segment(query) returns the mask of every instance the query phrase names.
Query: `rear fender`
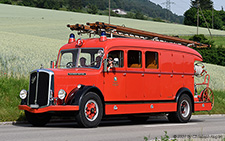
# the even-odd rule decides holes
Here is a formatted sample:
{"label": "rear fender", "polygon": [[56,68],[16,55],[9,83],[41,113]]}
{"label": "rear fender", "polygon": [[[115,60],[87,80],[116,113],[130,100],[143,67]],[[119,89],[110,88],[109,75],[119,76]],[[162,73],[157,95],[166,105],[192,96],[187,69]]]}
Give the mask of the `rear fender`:
{"label": "rear fender", "polygon": [[175,99],[178,104],[178,101],[181,96],[181,95],[186,94],[191,98],[192,104],[192,112],[194,112],[194,99],[193,95],[189,89],[184,87],[183,87],[179,89],[176,95],[176,99]]}

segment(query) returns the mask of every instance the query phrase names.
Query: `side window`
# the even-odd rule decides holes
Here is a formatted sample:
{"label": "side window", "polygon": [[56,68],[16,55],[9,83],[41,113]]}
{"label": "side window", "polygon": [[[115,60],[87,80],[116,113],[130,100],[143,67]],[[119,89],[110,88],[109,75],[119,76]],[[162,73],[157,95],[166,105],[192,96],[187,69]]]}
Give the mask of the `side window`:
{"label": "side window", "polygon": [[130,50],[129,52],[128,50],[128,67],[131,68],[142,68],[142,52],[140,51],[134,51]]}
{"label": "side window", "polygon": [[153,52],[147,51],[145,54],[145,68],[150,69],[158,69],[158,53],[157,52]]}
{"label": "side window", "polygon": [[114,66],[117,67],[123,67],[124,65],[124,52],[119,50],[115,50],[117,51],[112,51],[108,53],[108,59],[111,59],[115,61],[113,62],[116,62]]}

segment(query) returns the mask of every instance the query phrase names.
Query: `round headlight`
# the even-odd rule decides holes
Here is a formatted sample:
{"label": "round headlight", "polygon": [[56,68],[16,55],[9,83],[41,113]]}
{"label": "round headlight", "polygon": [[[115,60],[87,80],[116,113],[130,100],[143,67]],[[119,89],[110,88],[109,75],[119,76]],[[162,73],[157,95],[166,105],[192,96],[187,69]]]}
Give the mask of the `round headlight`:
{"label": "round headlight", "polygon": [[60,89],[58,93],[58,98],[62,100],[65,98],[66,94],[66,92],[62,89]]}
{"label": "round headlight", "polygon": [[27,91],[23,89],[23,90],[20,91],[20,98],[22,99],[26,99],[27,95]]}

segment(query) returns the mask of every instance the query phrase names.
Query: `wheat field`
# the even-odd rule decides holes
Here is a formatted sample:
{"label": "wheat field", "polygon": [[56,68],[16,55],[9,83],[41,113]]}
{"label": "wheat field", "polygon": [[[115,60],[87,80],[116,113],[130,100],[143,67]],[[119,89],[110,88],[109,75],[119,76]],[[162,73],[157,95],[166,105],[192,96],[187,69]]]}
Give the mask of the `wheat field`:
{"label": "wheat field", "polygon": [[[5,74],[11,76],[28,76],[29,72],[34,69],[40,68],[41,64],[46,68],[48,68],[51,60],[56,60],[58,51],[61,46],[67,43],[68,37],[71,32],[66,26],[68,24],[73,24],[80,23],[84,24],[87,22],[97,22],[95,21],[108,22],[108,16],[94,15],[79,13],[64,11],[49,10],[37,8],[26,7],[16,6],[12,5],[0,4],[0,71],[0,75]],[[180,25],[178,24],[161,23],[157,22],[129,19],[125,18],[111,17],[111,24],[122,25],[129,27],[158,33],[162,34],[173,35],[188,35],[196,33],[196,27]],[[216,89],[225,89],[224,82],[225,78],[225,71],[224,67],[208,64],[206,64],[208,71],[211,75],[211,86]],[[225,31],[211,30],[213,35],[225,35]],[[208,35],[208,30],[205,28],[199,28],[199,33],[202,34]]]}

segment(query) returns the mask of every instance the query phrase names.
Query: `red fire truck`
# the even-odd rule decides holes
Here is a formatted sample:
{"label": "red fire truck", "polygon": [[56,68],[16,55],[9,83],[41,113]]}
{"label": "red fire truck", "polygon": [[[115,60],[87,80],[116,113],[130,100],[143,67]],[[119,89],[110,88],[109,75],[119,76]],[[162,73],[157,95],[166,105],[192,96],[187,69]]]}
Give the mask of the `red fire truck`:
{"label": "red fire truck", "polygon": [[[92,38],[75,40],[74,34],[71,34],[68,44],[60,48],[56,64],[52,64],[52,68],[35,70],[30,73],[30,79],[29,90],[21,90],[20,95],[22,100],[19,109],[24,110],[27,119],[33,126],[43,126],[50,120],[52,113],[63,112],[67,112],[74,113],[78,124],[83,127],[97,127],[104,115],[126,115],[133,121],[137,120],[146,121],[151,113],[166,113],[170,122],[188,122],[193,112],[198,111],[207,111],[212,109],[213,103],[213,94],[208,85],[209,74],[205,75],[207,79],[201,84],[194,84],[194,76],[202,76],[206,72],[201,64],[203,60],[202,56],[196,51],[186,46],[165,42],[146,40],[142,40],[147,38],[147,32],[138,30],[128,31],[130,28],[111,25],[97,22],[87,26],[81,25],[67,26],[74,30],[79,31],[79,34],[101,34],[99,38]],[[200,94],[196,93],[196,86],[206,84],[206,88]],[[179,42],[173,37],[168,39],[157,35],[158,38],[176,42]],[[182,40],[181,44],[190,44],[193,46],[200,46],[194,42],[189,43]],[[124,38],[108,38],[105,34],[113,36],[121,36]],[[148,37],[154,38],[152,34]]]}

